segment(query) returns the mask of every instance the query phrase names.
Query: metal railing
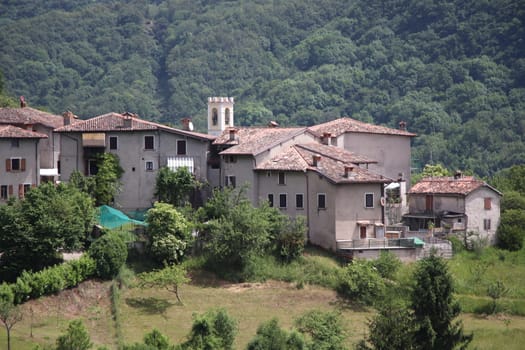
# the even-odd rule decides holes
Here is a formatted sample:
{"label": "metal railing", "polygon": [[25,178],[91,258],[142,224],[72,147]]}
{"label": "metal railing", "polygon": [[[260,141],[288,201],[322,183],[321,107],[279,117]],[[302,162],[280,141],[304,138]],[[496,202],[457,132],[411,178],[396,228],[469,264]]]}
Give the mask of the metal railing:
{"label": "metal railing", "polygon": [[373,239],[351,240],[341,240],[336,242],[336,246],[338,250],[353,249],[376,249],[399,248],[415,248],[416,246],[413,238],[400,238],[398,239]]}

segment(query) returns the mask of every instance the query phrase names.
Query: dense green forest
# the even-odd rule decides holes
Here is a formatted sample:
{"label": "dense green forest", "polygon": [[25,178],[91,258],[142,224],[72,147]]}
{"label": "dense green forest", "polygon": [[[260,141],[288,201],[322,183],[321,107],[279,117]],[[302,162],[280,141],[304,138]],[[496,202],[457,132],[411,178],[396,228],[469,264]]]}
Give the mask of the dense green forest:
{"label": "dense green forest", "polygon": [[417,133],[413,151],[414,167],[420,168],[428,162],[441,163],[450,169],[470,170],[481,176],[488,176],[501,169],[525,162],[525,2],[520,0],[242,0],[153,0],[149,1],[79,0],[61,1],[5,0],[0,5],[0,69],[4,74],[4,92],[12,98],[23,94],[30,105],[59,113],[69,110],[84,118],[112,111],[132,111],[147,119],[178,124],[181,117],[192,116],[198,129],[205,129],[206,100],[208,96],[234,96],[236,100],[236,125],[258,125],[274,119],[283,125],[309,125],[344,116],[395,127],[401,119],[407,121],[409,130]]}

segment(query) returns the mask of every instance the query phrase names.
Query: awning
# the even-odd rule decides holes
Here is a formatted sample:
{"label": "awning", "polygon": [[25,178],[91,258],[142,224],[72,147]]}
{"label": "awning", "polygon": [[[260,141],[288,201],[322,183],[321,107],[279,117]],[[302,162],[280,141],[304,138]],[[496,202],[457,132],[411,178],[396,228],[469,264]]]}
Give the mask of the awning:
{"label": "awning", "polygon": [[391,183],[385,187],[385,190],[390,190],[395,189],[400,187],[400,184],[396,182],[393,182]]}
{"label": "awning", "polygon": [[43,168],[45,169],[40,169],[40,176],[59,176],[58,169],[56,168],[47,169]]}
{"label": "awning", "polygon": [[368,225],[370,225],[370,221],[368,220],[358,220],[357,223],[357,225],[363,226]]}

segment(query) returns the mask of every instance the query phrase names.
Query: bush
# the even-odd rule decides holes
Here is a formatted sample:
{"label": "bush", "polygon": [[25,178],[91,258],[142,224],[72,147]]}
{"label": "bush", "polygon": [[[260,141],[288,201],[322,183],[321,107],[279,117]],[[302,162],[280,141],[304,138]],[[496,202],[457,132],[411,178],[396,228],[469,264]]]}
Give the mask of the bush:
{"label": "bush", "polygon": [[452,246],[452,250],[454,254],[460,253],[461,252],[465,250],[465,247],[462,240],[456,236],[450,236],[446,238],[451,242]]}
{"label": "bush", "polygon": [[396,255],[389,251],[382,251],[378,259],[372,262],[372,264],[380,275],[381,277],[389,279],[393,279],[396,273],[402,264],[400,260]]}
{"label": "bush", "polygon": [[523,246],[523,242],[524,236],[522,226],[523,222],[525,222],[525,212],[517,209],[510,209],[501,214],[501,221],[497,231],[497,243],[500,248],[512,251],[520,250]]}
{"label": "bush", "polygon": [[371,305],[380,299],[383,294],[385,289],[385,285],[383,280],[371,262],[363,260],[355,260],[339,272],[339,281],[338,290],[342,295],[346,297],[368,305]]}
{"label": "bush", "polygon": [[296,320],[296,325],[299,332],[306,336],[310,349],[343,350],[347,348],[344,345],[345,336],[340,315],[334,312],[324,312],[316,310],[308,312]]}
{"label": "bush", "polygon": [[281,226],[281,231],[276,238],[277,252],[281,259],[288,262],[298,259],[303,253],[306,242],[306,236],[307,227],[305,218],[301,216],[298,217],[286,219],[285,224]]}
{"label": "bush", "polygon": [[119,236],[111,234],[106,234],[95,241],[91,246],[89,250],[89,255],[96,261],[96,274],[100,277],[106,279],[110,279],[117,275],[120,269],[126,261],[127,255],[127,248],[124,242]]}

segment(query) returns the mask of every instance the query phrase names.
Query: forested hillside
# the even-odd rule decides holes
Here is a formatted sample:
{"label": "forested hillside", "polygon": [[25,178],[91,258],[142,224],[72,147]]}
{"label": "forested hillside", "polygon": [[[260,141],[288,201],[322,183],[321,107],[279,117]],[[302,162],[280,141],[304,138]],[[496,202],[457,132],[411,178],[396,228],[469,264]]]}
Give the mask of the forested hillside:
{"label": "forested hillside", "polygon": [[236,123],[244,125],[263,124],[272,119],[285,124],[309,125],[345,115],[358,119],[396,127],[400,120],[407,121],[409,130],[420,134],[414,141],[414,166],[419,168],[430,161],[442,163],[450,169],[470,170],[481,176],[491,175],[497,170],[525,162],[525,2],[520,0],[361,0],[166,0],[146,1],[78,0],[61,1],[5,0],[0,5],[0,69],[4,74],[4,90],[11,98],[23,94],[30,105],[59,113],[68,109],[85,118],[111,111],[132,111],[145,118],[178,124],[181,117],[192,116],[199,130],[205,129],[206,100],[207,96],[234,96]]}

